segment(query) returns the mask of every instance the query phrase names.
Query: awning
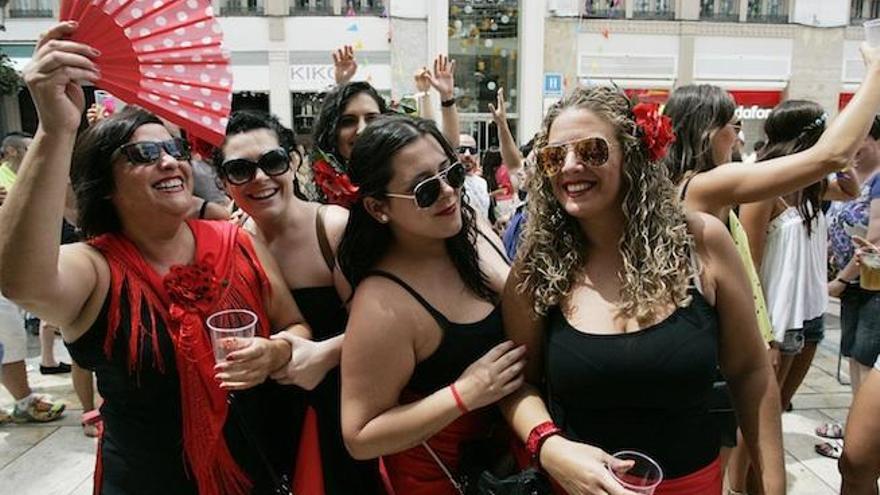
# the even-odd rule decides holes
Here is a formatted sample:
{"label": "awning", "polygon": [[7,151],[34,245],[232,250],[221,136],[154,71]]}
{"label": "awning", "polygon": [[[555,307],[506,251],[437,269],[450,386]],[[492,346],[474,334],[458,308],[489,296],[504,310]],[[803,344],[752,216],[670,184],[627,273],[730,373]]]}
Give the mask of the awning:
{"label": "awning", "polygon": [[854,93],[844,92],[845,93],[840,93],[839,98],[839,110],[841,110],[848,105],[848,104],[852,99],[854,97]]}

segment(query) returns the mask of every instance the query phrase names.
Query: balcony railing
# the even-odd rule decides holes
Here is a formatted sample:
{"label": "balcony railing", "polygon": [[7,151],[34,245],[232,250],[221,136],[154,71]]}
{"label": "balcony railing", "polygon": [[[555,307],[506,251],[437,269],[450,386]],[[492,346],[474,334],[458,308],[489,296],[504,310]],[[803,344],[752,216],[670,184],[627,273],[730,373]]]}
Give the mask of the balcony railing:
{"label": "balcony railing", "polygon": [[316,2],[312,3],[307,0],[291,0],[289,11],[291,16],[329,16],[333,15],[332,5],[328,2]]}
{"label": "balcony railing", "polygon": [[747,22],[757,23],[774,24],[785,24],[789,22],[789,16],[785,14],[761,14],[751,15],[751,14],[747,16]]}
{"label": "balcony railing", "polygon": [[625,15],[625,9],[618,7],[612,7],[610,8],[597,8],[595,9],[587,8],[584,13],[584,17],[591,18],[623,18]]}
{"label": "balcony railing", "polygon": [[13,8],[9,10],[9,18],[50,18],[54,17],[54,12],[50,9],[17,9]]}
{"label": "balcony railing", "polygon": [[380,0],[375,0],[371,1],[365,0],[350,0],[343,3],[343,14],[348,15],[356,15],[375,16],[382,15],[385,11],[384,3]]}
{"label": "balcony railing", "polygon": [[636,19],[661,20],[670,20],[675,18],[675,14],[674,9],[669,8],[667,9],[653,9],[635,10],[633,13],[633,18]]}
{"label": "balcony railing", "polygon": [[239,2],[235,1],[228,1],[225,5],[221,5],[220,10],[220,16],[261,16],[265,15],[265,11],[263,7],[259,5],[243,5]]}

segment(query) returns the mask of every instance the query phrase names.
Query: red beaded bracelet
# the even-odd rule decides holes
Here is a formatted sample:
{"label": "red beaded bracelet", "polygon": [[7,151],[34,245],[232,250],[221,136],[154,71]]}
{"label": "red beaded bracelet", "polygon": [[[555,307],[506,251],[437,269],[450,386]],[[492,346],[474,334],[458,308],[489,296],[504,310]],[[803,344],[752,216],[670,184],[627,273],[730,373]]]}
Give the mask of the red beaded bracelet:
{"label": "red beaded bracelet", "polygon": [[460,411],[464,414],[466,414],[470,412],[461,397],[457,390],[455,383],[450,384],[450,389],[455,400],[457,406]]}
{"label": "red beaded bracelet", "polygon": [[546,440],[552,436],[560,434],[563,431],[551,421],[546,421],[533,428],[529,434],[525,447],[534,465],[539,465],[539,455],[541,447]]}

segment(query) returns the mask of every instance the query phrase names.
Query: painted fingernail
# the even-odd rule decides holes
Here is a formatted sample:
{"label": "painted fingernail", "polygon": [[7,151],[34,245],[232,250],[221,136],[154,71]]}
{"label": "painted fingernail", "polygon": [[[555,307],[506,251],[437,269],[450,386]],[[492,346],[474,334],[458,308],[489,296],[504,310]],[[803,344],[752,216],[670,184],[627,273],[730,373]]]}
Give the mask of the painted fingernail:
{"label": "painted fingernail", "polygon": [[101,51],[95,48],[91,48],[91,51],[94,56],[99,56],[101,55]]}

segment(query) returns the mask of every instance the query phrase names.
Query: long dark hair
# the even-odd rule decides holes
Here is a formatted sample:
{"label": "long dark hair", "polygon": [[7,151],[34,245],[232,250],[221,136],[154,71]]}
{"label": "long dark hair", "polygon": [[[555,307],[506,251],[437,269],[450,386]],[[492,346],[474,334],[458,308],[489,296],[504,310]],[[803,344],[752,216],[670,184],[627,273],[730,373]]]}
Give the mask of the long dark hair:
{"label": "long dark hair", "polygon": [[704,84],[682,86],[673,92],[664,109],[663,114],[671,118],[676,139],[670,147],[664,163],[674,184],[679,184],[689,175],[708,171],[721,164],[714,163],[711,142],[712,132],[722,128],[731,121],[735,113],[735,103],[726,91],[717,86]]}
{"label": "long dark hair", "polygon": [[321,151],[334,157],[339,163],[344,165],[347,160],[339,154],[337,143],[339,121],[346,107],[351,99],[362,93],[369,95],[376,103],[381,114],[386,114],[388,110],[385,101],[378,93],[372,85],[366,82],[359,81],[349,83],[339,86],[325,95],[314,129],[315,144]]}
{"label": "long dark hair", "polygon": [[[766,144],[757,154],[758,162],[790,155],[808,149],[817,143],[826,127],[827,115],[819,104],[806,100],[788,100],[776,106],[765,123],[764,130],[768,140]],[[797,208],[808,234],[812,235],[812,224],[821,211],[821,200],[827,182],[823,180],[802,189],[798,194]]]}
{"label": "long dark hair", "polygon": [[[265,112],[253,110],[241,110],[233,113],[230,117],[226,129],[226,137],[261,129],[271,130],[276,136],[280,147],[286,151],[289,157],[291,153],[300,154],[297,147],[296,135],[293,131],[282,124],[276,116]],[[226,143],[214,149],[213,165],[218,177],[224,177],[221,167],[226,158],[223,149]],[[302,192],[294,172],[294,195],[303,200],[308,200]],[[299,165],[303,164],[303,156],[299,157]]]}
{"label": "long dark hair", "polygon": [[[364,205],[364,198],[369,197],[384,199],[387,192],[386,188],[393,176],[392,159],[400,150],[422,137],[431,136],[440,144],[450,162],[456,161],[456,154],[433,122],[400,115],[382,117],[370,123],[356,141],[350,162],[349,175],[353,183],[359,187],[361,197],[351,208],[349,219],[339,249],[339,261],[343,272],[355,288],[385,254],[392,242],[393,236],[389,226],[378,222],[368,213]],[[480,298],[491,301],[497,300],[497,294],[489,287],[485,274],[481,271],[476,248],[477,234],[474,210],[468,205],[463,195],[461,203],[462,229],[454,236],[445,240],[448,252],[459,275],[469,289]]]}
{"label": "long dark hair", "polygon": [[115,189],[113,170],[114,152],[121,146],[127,143],[138,128],[147,124],[165,125],[155,115],[139,107],[129,105],[119,112],[98,122],[84,131],[77,139],[73,153],[71,167],[71,180],[78,208],[78,224],[87,238],[121,231],[122,225],[115,207],[110,198]]}

